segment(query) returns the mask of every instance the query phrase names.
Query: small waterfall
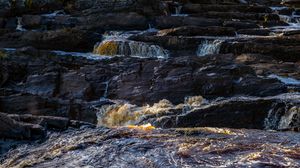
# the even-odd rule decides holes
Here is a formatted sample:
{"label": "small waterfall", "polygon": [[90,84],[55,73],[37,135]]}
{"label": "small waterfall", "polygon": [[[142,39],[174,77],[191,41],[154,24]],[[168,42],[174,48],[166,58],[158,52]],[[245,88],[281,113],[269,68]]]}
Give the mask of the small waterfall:
{"label": "small waterfall", "polygon": [[291,23],[293,19],[291,16],[283,15],[279,15],[280,21],[287,23]]}
{"label": "small waterfall", "polygon": [[107,82],[103,82],[103,85],[105,85],[105,89],[103,95],[100,99],[101,100],[105,100],[107,98],[108,94],[108,90],[110,81],[105,81]]}
{"label": "small waterfall", "polygon": [[189,16],[186,14],[182,14],[182,10],[183,6],[179,4],[178,4],[174,7],[175,9],[175,14],[172,14],[172,16]]}
{"label": "small waterfall", "polygon": [[264,126],[265,124],[265,129],[282,130],[300,129],[300,109],[296,104],[296,106],[291,103],[291,104],[283,102],[282,103],[278,103],[273,106],[268,113],[268,117],[265,120]]}
{"label": "small waterfall", "polygon": [[150,32],[150,33],[154,32],[158,32],[158,29],[157,29],[153,26],[150,24],[149,23],[149,27],[146,31],[146,32]]}
{"label": "small waterfall", "polygon": [[100,43],[96,44],[94,48],[94,52],[95,54],[111,56],[129,56],[147,58],[153,57],[158,58],[167,58],[168,56],[168,51],[157,45],[145,43],[146,42],[141,42],[125,40],[105,40]]}
{"label": "small waterfall", "polygon": [[221,40],[212,40],[214,41],[209,40],[205,40],[198,46],[197,55],[198,56],[202,56],[214,54],[218,54],[220,51],[222,44],[225,41]]}
{"label": "small waterfall", "polygon": [[293,107],[291,108],[282,116],[280,121],[278,127],[279,130],[298,128],[300,128],[300,111],[299,107]]}
{"label": "small waterfall", "polygon": [[179,5],[175,7],[175,13],[176,15],[180,15],[181,14],[182,6],[183,5]]}
{"label": "small waterfall", "polygon": [[17,20],[17,25],[16,30],[19,31],[25,31],[27,30],[23,28],[22,22],[22,18],[20,17],[18,17]]}
{"label": "small waterfall", "polygon": [[174,105],[170,102],[169,101],[164,99],[157,103],[156,103],[152,106],[147,105],[142,107],[122,102],[117,103],[113,105],[109,105],[103,106],[102,106],[101,110],[100,108],[97,114],[98,124],[100,126],[114,127],[115,126],[124,126],[129,125],[136,124],[140,122],[142,118],[148,115],[153,115],[162,114],[168,112],[169,109],[174,108]]}

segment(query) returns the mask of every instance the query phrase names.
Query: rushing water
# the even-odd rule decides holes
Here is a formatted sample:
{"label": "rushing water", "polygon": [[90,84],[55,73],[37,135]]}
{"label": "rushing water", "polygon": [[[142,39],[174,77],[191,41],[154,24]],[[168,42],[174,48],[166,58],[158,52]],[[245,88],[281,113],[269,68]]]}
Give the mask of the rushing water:
{"label": "rushing water", "polygon": [[283,102],[278,104],[274,104],[274,107],[270,109],[269,113],[268,111],[268,116],[265,120],[265,129],[285,130],[298,129],[300,125],[300,109],[299,105],[295,105],[291,103],[285,101]]}
{"label": "rushing water", "polygon": [[300,158],[300,134],[291,132],[271,132],[256,130],[240,130],[221,128],[193,128],[166,130],[158,129],[146,131],[123,128],[108,129],[100,127],[96,129],[85,128],[78,130],[69,130],[62,133],[51,133],[48,140],[39,144],[25,145],[14,150],[8,153],[5,160],[0,164],[4,167],[34,167],[38,168],[45,167],[106,167],[110,168],[119,167],[164,167],[168,168],[179,167],[280,167],[300,167]]}
{"label": "rushing water", "polygon": [[27,30],[23,28],[22,21],[22,17],[18,17],[17,20],[17,25],[16,30],[19,31],[25,31]]}
{"label": "rushing water", "polygon": [[181,16],[185,17],[189,15],[187,14],[182,14],[182,10],[183,6],[181,4],[177,4],[174,8],[175,8],[175,14],[172,14],[172,16]]}
{"label": "rushing water", "polygon": [[154,57],[157,58],[167,58],[169,54],[168,51],[157,45],[141,42],[126,40],[105,40],[95,46],[93,54],[94,53],[95,54],[113,56],[118,56],[116,55],[124,56],[128,56],[146,58]]}
{"label": "rushing water", "polygon": [[287,32],[291,31],[300,30],[300,16],[296,14],[295,10],[291,15],[287,15],[279,14],[280,11],[283,10],[287,9],[287,7],[271,7],[271,8],[276,15],[277,13],[281,21],[286,23],[289,25],[287,26],[277,26],[270,28],[275,32]]}
{"label": "rushing water", "polygon": [[221,46],[224,41],[222,40],[204,40],[198,47],[197,52],[197,56],[202,56],[214,54],[218,54],[220,52]]}

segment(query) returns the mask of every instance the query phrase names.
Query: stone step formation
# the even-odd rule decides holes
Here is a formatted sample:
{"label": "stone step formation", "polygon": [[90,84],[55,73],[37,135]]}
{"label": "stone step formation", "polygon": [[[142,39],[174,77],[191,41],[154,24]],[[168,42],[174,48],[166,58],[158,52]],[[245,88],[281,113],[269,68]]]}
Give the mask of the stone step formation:
{"label": "stone step formation", "polygon": [[299,143],[300,117],[300,9],[300,1],[292,0],[113,0],[0,0],[0,167],[182,167],[300,167]]}

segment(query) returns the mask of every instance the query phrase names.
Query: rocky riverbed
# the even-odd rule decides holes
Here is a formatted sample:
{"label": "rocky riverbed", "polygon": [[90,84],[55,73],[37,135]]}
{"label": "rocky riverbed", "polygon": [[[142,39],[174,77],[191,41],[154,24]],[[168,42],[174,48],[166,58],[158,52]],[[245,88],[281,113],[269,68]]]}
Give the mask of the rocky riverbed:
{"label": "rocky riverbed", "polygon": [[299,2],[295,0],[162,0],[85,0],[0,0],[0,167],[250,167],[300,167],[299,145],[300,113],[300,17]]}

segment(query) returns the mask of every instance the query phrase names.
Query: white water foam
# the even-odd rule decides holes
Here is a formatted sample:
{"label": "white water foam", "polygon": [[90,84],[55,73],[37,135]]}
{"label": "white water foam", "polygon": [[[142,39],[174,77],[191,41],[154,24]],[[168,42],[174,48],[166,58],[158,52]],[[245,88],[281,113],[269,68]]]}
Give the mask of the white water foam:
{"label": "white water foam", "polygon": [[23,18],[19,17],[17,19],[17,25],[16,30],[19,31],[27,31],[24,27],[23,29],[22,20],[22,19]]}
{"label": "white water foam", "polygon": [[202,56],[214,54],[219,54],[221,47],[221,46],[224,41],[222,40],[218,40],[218,39],[216,40],[206,40],[202,41],[202,43],[198,46],[197,55],[198,56]]}

